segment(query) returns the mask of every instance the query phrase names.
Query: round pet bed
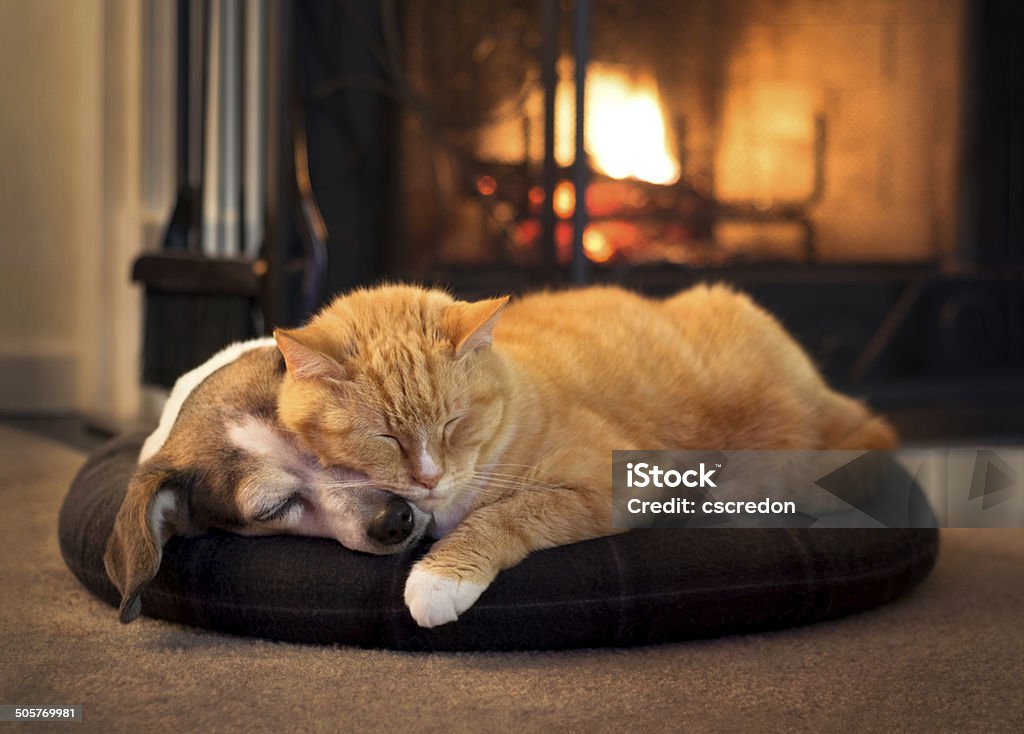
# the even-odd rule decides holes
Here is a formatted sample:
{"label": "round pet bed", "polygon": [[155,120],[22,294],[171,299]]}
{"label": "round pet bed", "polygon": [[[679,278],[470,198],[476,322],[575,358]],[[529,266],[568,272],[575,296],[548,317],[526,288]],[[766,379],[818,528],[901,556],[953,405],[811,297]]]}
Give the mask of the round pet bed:
{"label": "round pet bed", "polygon": [[[476,604],[455,623],[423,630],[413,622],[402,600],[405,577],[419,553],[381,557],[352,552],[330,540],[295,537],[246,538],[225,533],[173,539],[166,546],[160,574],[141,594],[144,615],[231,633],[306,643],[330,643],[409,650],[506,650],[636,645],[758,631],[811,623],[869,609],[899,597],[928,575],[937,553],[937,532],[932,529],[649,529],[539,552],[499,576]],[[75,479],[60,511],[59,535],[62,554],[71,571],[88,589],[116,608],[119,596],[104,572],[102,555],[144,436],[130,435],[113,440],[90,458]]]}

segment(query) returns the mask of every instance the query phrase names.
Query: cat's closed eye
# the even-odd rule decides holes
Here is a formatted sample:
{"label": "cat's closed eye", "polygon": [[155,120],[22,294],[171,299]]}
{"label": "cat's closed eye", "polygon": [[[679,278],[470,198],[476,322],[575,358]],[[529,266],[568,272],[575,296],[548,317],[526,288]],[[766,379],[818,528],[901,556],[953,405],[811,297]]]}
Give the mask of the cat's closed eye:
{"label": "cat's closed eye", "polygon": [[448,439],[456,426],[462,419],[465,416],[459,415],[452,418],[444,425],[443,430],[443,435],[445,439]]}
{"label": "cat's closed eye", "polygon": [[396,436],[388,434],[380,434],[374,437],[380,439],[381,439],[387,442],[399,450],[404,456],[405,449],[400,440]]}

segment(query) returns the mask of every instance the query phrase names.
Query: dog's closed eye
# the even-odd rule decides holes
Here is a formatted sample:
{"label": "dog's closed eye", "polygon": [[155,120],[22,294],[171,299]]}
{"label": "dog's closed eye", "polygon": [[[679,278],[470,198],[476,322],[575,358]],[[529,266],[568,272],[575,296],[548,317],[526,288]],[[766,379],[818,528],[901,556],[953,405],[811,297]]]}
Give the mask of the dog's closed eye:
{"label": "dog's closed eye", "polygon": [[292,509],[300,505],[301,501],[301,493],[295,492],[283,501],[260,512],[254,516],[254,520],[258,522],[272,522],[280,520],[286,516]]}

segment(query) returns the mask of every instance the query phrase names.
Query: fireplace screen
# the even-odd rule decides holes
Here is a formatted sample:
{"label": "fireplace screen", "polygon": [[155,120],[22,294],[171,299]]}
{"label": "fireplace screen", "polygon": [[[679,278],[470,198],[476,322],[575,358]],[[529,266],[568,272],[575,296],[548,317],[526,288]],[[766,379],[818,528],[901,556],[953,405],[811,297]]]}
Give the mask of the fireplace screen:
{"label": "fireplace screen", "polygon": [[[559,5],[555,0],[413,0],[395,6],[386,50],[403,71],[397,92],[402,104],[399,177],[403,216],[401,260],[415,277],[452,267],[565,265],[573,256],[575,206],[587,206],[581,249],[593,268],[665,263],[710,266],[769,262],[834,263],[925,262],[953,256],[962,56],[962,0],[661,0],[645,3],[608,0]],[[583,198],[574,190],[575,93],[574,14],[586,9],[584,139],[588,186]],[[554,136],[546,141],[546,116],[554,121]]]}

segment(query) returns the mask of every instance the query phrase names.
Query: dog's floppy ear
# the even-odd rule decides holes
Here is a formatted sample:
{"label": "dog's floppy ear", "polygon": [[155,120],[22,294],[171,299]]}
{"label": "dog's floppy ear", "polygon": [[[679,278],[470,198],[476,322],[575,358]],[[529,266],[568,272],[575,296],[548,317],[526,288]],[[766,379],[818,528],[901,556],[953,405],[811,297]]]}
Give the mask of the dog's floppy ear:
{"label": "dog's floppy ear", "polygon": [[163,545],[171,536],[186,533],[188,522],[187,482],[180,473],[161,467],[154,459],[138,467],[132,478],[124,500],[117,515],[113,530],[107,542],[104,563],[108,575],[121,594],[120,622],[127,623],[135,619],[141,611],[140,592],[142,587],[156,576],[161,562]]}

